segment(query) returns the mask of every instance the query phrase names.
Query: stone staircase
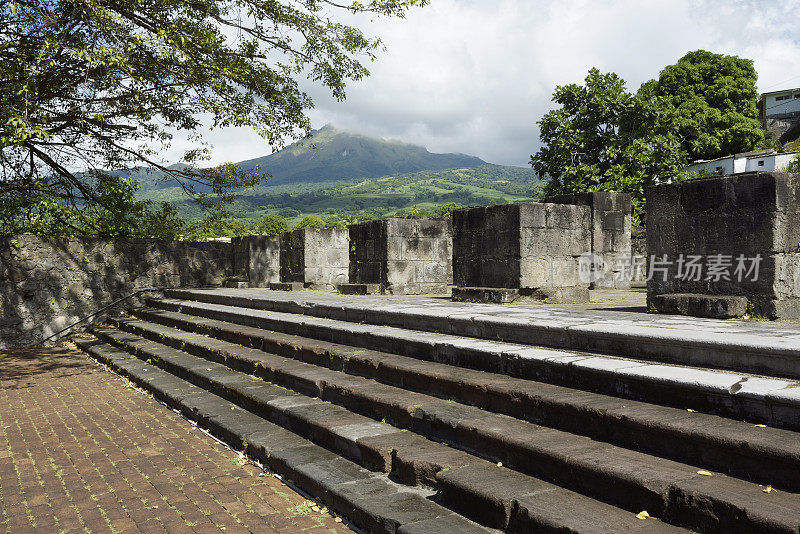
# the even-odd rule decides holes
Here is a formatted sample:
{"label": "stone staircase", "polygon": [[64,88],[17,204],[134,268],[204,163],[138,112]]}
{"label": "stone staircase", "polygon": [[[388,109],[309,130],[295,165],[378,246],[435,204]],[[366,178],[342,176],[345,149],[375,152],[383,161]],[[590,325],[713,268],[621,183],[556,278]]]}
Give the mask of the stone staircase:
{"label": "stone staircase", "polygon": [[[411,533],[504,531],[511,532],[800,532],[800,441],[796,432],[799,411],[788,392],[781,397],[774,392],[793,388],[793,378],[749,375],[740,370],[700,368],[634,359],[629,356],[551,348],[484,339],[490,321],[471,320],[473,332],[451,333],[464,317],[449,313],[446,328],[434,304],[421,306],[421,301],[364,301],[367,297],[340,297],[321,304],[260,290],[197,291],[171,290],[164,296],[92,330],[97,339],[76,341],[84,350],[218,436],[321,500],[366,531]],[[375,307],[365,322],[365,302],[385,302],[383,315]]]}

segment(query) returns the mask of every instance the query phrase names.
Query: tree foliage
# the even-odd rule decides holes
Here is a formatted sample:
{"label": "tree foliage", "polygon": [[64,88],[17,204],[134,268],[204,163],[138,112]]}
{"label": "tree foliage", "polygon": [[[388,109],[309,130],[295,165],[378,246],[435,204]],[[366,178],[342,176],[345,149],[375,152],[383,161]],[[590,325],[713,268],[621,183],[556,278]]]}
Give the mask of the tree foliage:
{"label": "tree foliage", "polygon": [[[0,4],[0,190],[5,211],[11,206],[36,211],[42,207],[34,199],[45,197],[86,220],[75,228],[95,232],[87,205],[109,210],[118,207],[105,195],[96,174],[79,170],[116,169],[138,165],[161,170],[167,179],[175,179],[200,203],[208,198],[198,191],[210,191],[216,202],[226,198],[234,188],[259,182],[263,176],[259,171],[243,173],[233,165],[201,170],[198,165],[208,154],[196,132],[208,116],[213,127],[243,126],[253,128],[274,148],[279,148],[287,138],[296,138],[311,131],[305,112],[313,102],[299,87],[298,79],[305,76],[330,90],[338,100],[345,97],[345,83],[369,74],[361,62],[374,56],[381,46],[380,41],[336,20],[335,12],[368,12],[378,15],[401,16],[413,5],[424,5],[428,0],[379,0],[334,2],[326,0],[157,0],[9,0]],[[184,154],[183,167],[167,168],[158,163],[156,155],[169,144],[175,130],[189,130],[198,146]],[[56,226],[64,219],[57,208],[43,212]]]}
{"label": "tree foliage", "polygon": [[666,99],[674,109],[676,127],[684,148],[690,159],[710,159],[753,150],[766,136],[758,119],[757,104],[759,94],[756,86],[757,76],[752,60],[699,50],[687,54],[676,63],[663,69],[657,79],[644,84],[641,90]]}
{"label": "tree foliage", "polygon": [[463,208],[463,206],[457,203],[453,202],[449,202],[444,204],[443,204],[438,207],[438,212],[441,217],[445,217],[447,218],[451,217],[454,210]]}
{"label": "tree foliage", "polygon": [[254,223],[252,228],[255,234],[264,235],[277,235],[290,229],[286,219],[277,215],[269,214],[263,217]]}
{"label": "tree foliage", "polygon": [[13,234],[27,232],[43,235],[98,235],[110,237],[156,237],[168,239],[176,239],[184,227],[175,207],[164,202],[157,208],[149,201],[136,200],[134,195],[139,186],[135,181],[103,173],[91,174],[91,180],[87,180],[97,190],[98,202],[77,206],[64,203],[35,188],[20,191],[16,194],[4,196],[0,201],[0,234]]}
{"label": "tree foliage", "polygon": [[800,173],[800,153],[789,162],[784,170],[785,172],[796,173]]}
{"label": "tree foliage", "polygon": [[632,94],[626,91],[624,80],[613,73],[601,73],[596,69],[590,69],[583,85],[573,84],[556,87],[552,100],[561,107],[547,113],[539,122],[542,147],[531,159],[532,166],[540,175],[550,177],[542,192],[542,196],[583,191],[608,190],[631,193],[635,209],[643,206],[645,188],[650,185],[681,176],[686,162],[685,155],[674,127],[674,114],[663,98],[649,94]]}
{"label": "tree foliage", "polygon": [[542,188],[541,195],[601,190],[611,190],[631,193],[635,219],[643,206],[646,187],[668,180],[681,180],[688,176],[684,169],[689,160],[716,157],[752,150],[766,138],[757,117],[756,75],[752,61],[700,50],[687,54],[676,63],[662,70],[658,79],[645,82],[635,94],[627,92],[623,79],[613,73],[603,73],[591,68],[583,85],[573,84],[557,87],[552,98],[559,107],[547,113],[539,122],[542,147],[531,159],[532,168],[550,181]]}
{"label": "tree foliage", "polygon": [[320,217],[316,215],[307,215],[296,225],[295,229],[301,229],[305,228],[318,229],[327,228],[328,226],[324,220]]}
{"label": "tree foliage", "polygon": [[276,215],[267,215],[256,221],[231,217],[221,217],[216,214],[212,214],[205,218],[188,225],[184,238],[188,240],[205,240],[210,238],[231,237],[237,237],[249,235],[277,235],[290,229],[286,219]]}

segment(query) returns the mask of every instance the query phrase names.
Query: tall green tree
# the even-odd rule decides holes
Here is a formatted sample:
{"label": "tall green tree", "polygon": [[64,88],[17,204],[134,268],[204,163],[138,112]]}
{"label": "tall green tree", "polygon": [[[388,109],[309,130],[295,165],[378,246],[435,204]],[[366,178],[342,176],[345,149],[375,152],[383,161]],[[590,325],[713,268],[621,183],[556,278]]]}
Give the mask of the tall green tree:
{"label": "tall green tree", "polygon": [[437,210],[439,215],[444,218],[448,218],[452,217],[453,211],[463,208],[463,206],[457,203],[453,202],[449,202],[439,206]]}
{"label": "tall green tree", "polygon": [[710,159],[753,150],[766,136],[757,116],[757,103],[759,95],[756,85],[757,76],[752,60],[699,50],[688,53],[675,64],[663,69],[657,80],[651,80],[643,85],[640,92],[661,97],[670,103],[676,112],[676,126],[685,150],[691,159]]}
{"label": "tall green tree", "polygon": [[[84,220],[74,229],[91,228],[93,221],[84,208],[95,205],[108,208],[100,182],[84,169],[116,169],[140,165],[162,171],[167,179],[175,179],[199,201],[209,200],[205,195],[225,199],[232,189],[262,180],[260,173],[242,173],[233,166],[199,171],[199,163],[209,154],[196,133],[208,116],[213,127],[241,126],[253,128],[274,148],[311,131],[306,112],[313,104],[297,83],[304,76],[327,88],[338,100],[345,97],[345,82],[369,75],[362,61],[372,59],[381,47],[380,40],[367,37],[359,29],[340,22],[337,11],[402,17],[411,6],[427,4],[427,0],[196,0],[6,0],[0,7],[0,203],[40,210],[41,199],[51,199]],[[187,151],[182,161],[190,166],[167,168],[157,162],[157,154],[169,144],[175,130],[191,131],[198,148]],[[57,223],[64,218],[56,208],[39,212]]]}
{"label": "tall green tree", "polygon": [[644,193],[646,186],[682,176],[686,158],[675,128],[675,116],[669,103],[659,96],[645,93],[633,95],[626,90],[625,83],[618,75],[591,69],[582,85],[572,84],[557,87],[552,100],[560,106],[546,114],[539,122],[542,147],[531,159],[532,166],[541,176],[550,178],[543,189],[542,196],[585,191],[610,190],[631,193],[636,214],[644,203]]}
{"label": "tall green tree", "polygon": [[324,220],[320,217],[316,215],[307,215],[300,220],[295,227],[295,229],[321,229],[329,227]]}
{"label": "tall green tree", "polygon": [[263,217],[254,223],[252,229],[256,233],[262,235],[276,235],[289,230],[288,222],[282,217],[272,214],[268,214]]}

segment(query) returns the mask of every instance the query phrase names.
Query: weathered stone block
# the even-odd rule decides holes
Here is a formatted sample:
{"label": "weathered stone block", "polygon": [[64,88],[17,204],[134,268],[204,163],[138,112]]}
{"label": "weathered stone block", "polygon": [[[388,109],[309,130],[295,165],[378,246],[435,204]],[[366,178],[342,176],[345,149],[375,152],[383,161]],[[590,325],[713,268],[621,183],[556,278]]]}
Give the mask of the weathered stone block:
{"label": "weathered stone block", "polygon": [[591,249],[583,252],[591,252],[594,256],[593,269],[591,273],[591,288],[630,288],[630,273],[625,271],[625,265],[630,264],[631,240],[631,199],[630,194],[601,191],[546,197],[542,202],[589,207],[590,214]]}
{"label": "weathered stone block", "polygon": [[338,284],[342,284],[348,282],[349,254],[349,232],[345,229],[309,229],[305,228],[283,233],[280,237],[280,280],[286,283],[293,282],[302,283],[305,287],[325,289],[332,289]]}
{"label": "weathered stone block", "polygon": [[355,224],[349,227],[351,240],[349,272],[351,284],[380,284],[383,292],[397,294],[443,293],[452,281],[452,227],[449,221],[442,219],[414,218],[391,218]]}
{"label": "weathered stone block", "polygon": [[[454,211],[454,280],[465,299],[473,299],[484,294],[489,301],[500,302],[512,295],[506,292],[492,293],[485,288],[520,289],[517,293],[528,298],[551,299],[588,300],[588,282],[581,281],[578,268],[580,256],[591,250],[591,241],[589,209],[581,205],[537,203],[523,203],[458,210]],[[473,291],[468,288],[481,288]]]}
{"label": "weathered stone block", "polygon": [[[668,313],[676,312],[667,299],[656,297],[666,294],[682,294],[743,297],[748,300],[749,312],[770,317],[797,317],[800,306],[800,219],[796,216],[800,205],[800,174],[752,172],[725,176],[703,178],[680,183],[654,186],[647,190],[647,249],[652,275],[648,281],[648,302],[651,309]],[[686,264],[689,258],[700,266],[701,276],[688,276]],[[692,309],[685,307],[677,312],[693,314]]]}
{"label": "weathered stone block", "polygon": [[270,283],[280,281],[280,236],[270,236],[253,235],[232,238],[234,275],[244,277],[248,282],[248,287],[268,287]]}

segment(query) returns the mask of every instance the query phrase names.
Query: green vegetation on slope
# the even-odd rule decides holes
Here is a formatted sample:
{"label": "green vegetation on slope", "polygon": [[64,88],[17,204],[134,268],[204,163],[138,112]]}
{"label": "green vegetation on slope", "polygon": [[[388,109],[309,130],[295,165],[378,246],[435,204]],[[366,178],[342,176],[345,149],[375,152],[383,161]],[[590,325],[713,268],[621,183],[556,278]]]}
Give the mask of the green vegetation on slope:
{"label": "green vegetation on slope", "polygon": [[[236,218],[249,221],[257,220],[270,213],[287,218],[293,227],[303,216],[316,215],[325,219],[337,218],[346,219],[366,214],[370,217],[383,217],[395,214],[436,213],[440,205],[453,202],[463,206],[470,206],[531,200],[538,192],[539,183],[532,169],[485,164],[478,167],[417,172],[344,182],[325,182],[278,186],[258,186],[245,189],[229,211]],[[203,215],[183,194],[179,187],[145,192],[139,195],[142,199],[173,202],[185,220],[196,221]]]}

